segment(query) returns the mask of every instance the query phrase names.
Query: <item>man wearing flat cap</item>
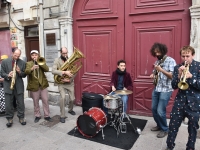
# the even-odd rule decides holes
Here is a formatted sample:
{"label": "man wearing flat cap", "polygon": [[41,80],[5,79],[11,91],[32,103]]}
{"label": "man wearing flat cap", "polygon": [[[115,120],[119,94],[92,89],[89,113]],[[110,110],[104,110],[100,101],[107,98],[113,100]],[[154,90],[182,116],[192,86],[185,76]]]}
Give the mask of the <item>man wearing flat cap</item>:
{"label": "man wearing flat cap", "polygon": [[41,118],[40,108],[39,104],[39,100],[41,97],[43,107],[44,115],[44,119],[48,121],[52,121],[51,117],[50,119],[50,114],[48,100],[48,92],[47,87],[49,86],[45,73],[49,71],[49,67],[46,64],[44,58],[40,58],[44,61],[42,63],[38,63],[39,58],[39,54],[38,50],[33,50],[30,52],[31,58],[32,60],[26,63],[26,67],[25,72],[26,73],[28,77],[28,81],[27,90],[31,91],[30,92],[30,95],[33,100],[34,108],[34,114],[35,118],[34,122],[37,123]]}

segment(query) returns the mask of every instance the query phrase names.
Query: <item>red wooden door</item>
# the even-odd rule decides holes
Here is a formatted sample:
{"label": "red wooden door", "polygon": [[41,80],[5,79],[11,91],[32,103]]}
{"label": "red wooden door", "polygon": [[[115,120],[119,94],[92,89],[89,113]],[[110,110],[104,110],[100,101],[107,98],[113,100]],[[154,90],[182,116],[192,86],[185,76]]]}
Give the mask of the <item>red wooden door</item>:
{"label": "red wooden door", "polygon": [[[110,89],[109,85],[111,73],[116,69],[117,60],[124,59],[127,61],[127,71],[131,73],[134,86],[133,93],[129,99],[129,113],[134,114],[147,115],[151,115],[151,95],[153,87],[152,80],[148,79],[152,71],[155,59],[151,56],[149,51],[154,42],[161,42],[166,44],[168,48],[168,55],[176,59],[177,62],[180,62],[179,49],[184,45],[189,44],[190,19],[189,12],[189,7],[191,6],[191,2],[187,0],[153,0],[155,1],[147,0],[79,0],[75,2],[73,13],[74,23],[73,29],[74,33],[74,45],[76,46],[85,54],[86,58],[83,64],[83,68],[79,72],[75,82],[76,102],[77,104],[81,104],[81,98],[82,92],[87,91],[104,94],[108,93]],[[167,108],[168,114],[170,113],[173,101],[171,100]]]}
{"label": "red wooden door", "polygon": [[86,58],[84,61],[82,69],[79,72],[76,78],[75,87],[76,103],[81,104],[81,100],[82,92],[86,91],[91,92],[106,94],[109,92],[110,88],[109,84],[112,72],[116,67],[117,60],[124,58],[124,0],[79,0],[75,2],[73,10],[74,26],[73,25],[74,39],[74,46],[78,47],[82,51]]}
{"label": "red wooden door", "polygon": [[[189,8],[191,5],[191,1],[185,0],[157,0],[153,1],[147,0],[126,0],[125,5],[125,57],[128,62],[127,65],[127,70],[131,70],[131,76],[132,74],[134,88],[132,98],[132,100],[128,102],[131,104],[129,109],[131,114],[151,115],[151,95],[153,87],[151,78],[150,80],[148,76],[152,73],[153,65],[156,59],[151,56],[149,51],[154,42],[160,42],[166,44],[168,48],[168,55],[175,58],[176,62],[180,64],[180,58],[179,51],[182,46],[189,44],[190,27],[190,23]],[[172,99],[167,107],[168,117],[171,110],[173,103]],[[176,92],[174,92],[172,97],[174,97]]]}

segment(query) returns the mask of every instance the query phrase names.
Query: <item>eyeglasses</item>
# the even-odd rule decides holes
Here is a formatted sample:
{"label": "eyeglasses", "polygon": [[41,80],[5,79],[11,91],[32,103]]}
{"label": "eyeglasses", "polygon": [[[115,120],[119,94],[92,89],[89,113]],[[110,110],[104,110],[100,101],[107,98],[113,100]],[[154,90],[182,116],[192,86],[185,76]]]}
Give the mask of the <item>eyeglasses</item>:
{"label": "eyeglasses", "polygon": [[67,53],[61,53],[65,55],[65,54],[69,54]]}

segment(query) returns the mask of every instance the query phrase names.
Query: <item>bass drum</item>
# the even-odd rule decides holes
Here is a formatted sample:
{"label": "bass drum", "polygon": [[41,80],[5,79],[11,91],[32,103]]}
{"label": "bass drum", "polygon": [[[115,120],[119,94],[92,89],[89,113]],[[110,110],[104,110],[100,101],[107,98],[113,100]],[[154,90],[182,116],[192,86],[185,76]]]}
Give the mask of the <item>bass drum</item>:
{"label": "bass drum", "polygon": [[85,136],[89,138],[93,137],[107,124],[107,120],[106,115],[101,109],[96,107],[94,107],[90,108],[87,112],[84,112],[84,114],[79,116],[77,120],[77,126],[80,133],[84,136]]}

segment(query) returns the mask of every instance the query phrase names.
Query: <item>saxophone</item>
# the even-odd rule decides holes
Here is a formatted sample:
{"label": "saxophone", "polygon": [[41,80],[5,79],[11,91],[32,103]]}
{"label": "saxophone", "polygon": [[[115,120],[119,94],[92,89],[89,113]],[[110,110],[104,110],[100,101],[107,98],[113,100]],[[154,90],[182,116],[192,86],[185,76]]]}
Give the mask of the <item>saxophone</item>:
{"label": "saxophone", "polygon": [[13,76],[12,77],[10,89],[13,90],[15,84],[16,74],[16,60],[15,60],[13,68]]}

